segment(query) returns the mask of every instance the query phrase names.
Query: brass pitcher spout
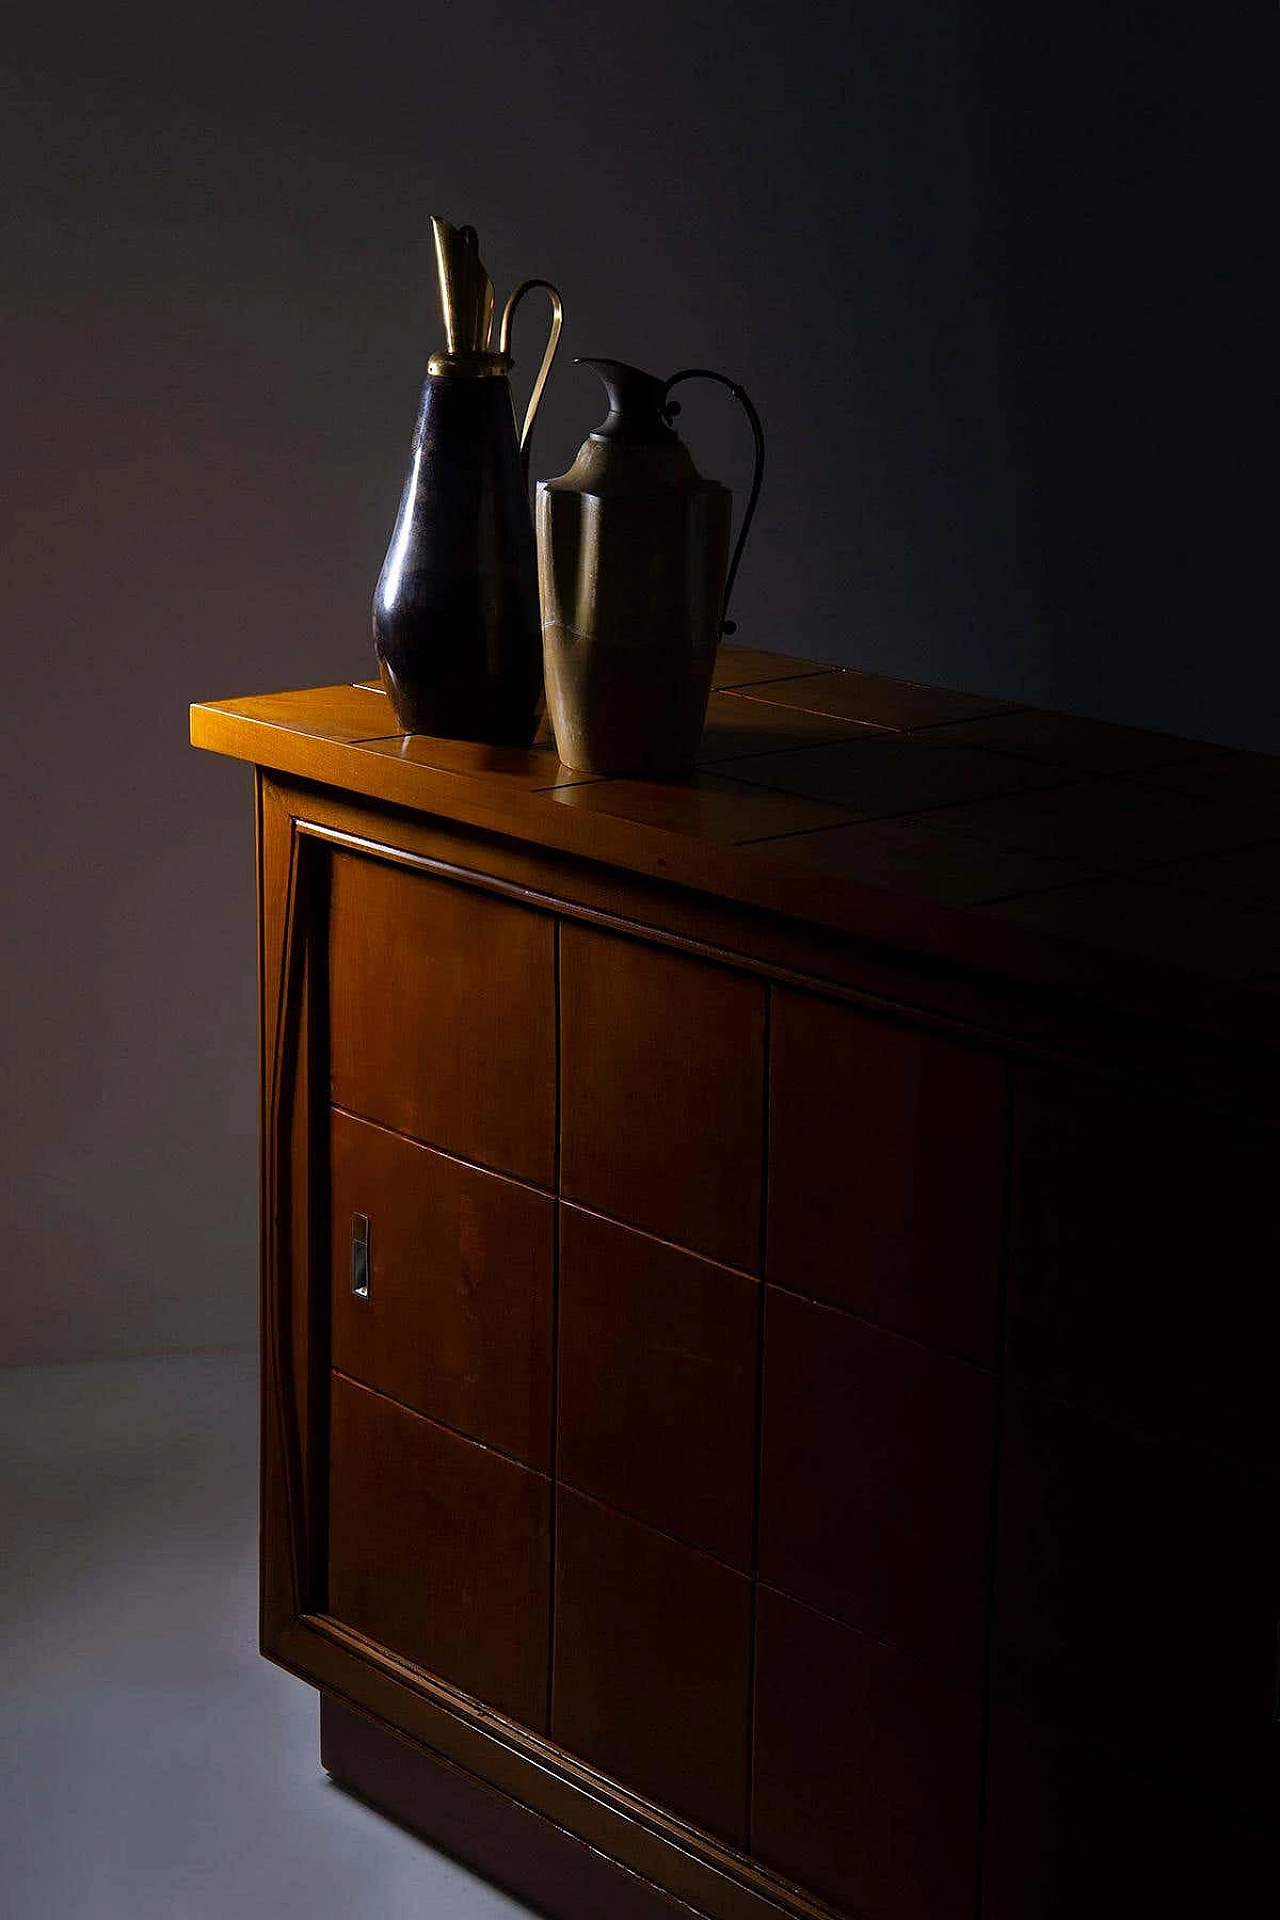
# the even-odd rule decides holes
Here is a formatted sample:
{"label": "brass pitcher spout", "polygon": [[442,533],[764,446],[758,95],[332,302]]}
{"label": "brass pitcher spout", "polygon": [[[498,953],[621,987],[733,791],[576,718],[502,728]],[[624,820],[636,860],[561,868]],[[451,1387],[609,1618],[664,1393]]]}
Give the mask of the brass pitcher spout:
{"label": "brass pitcher spout", "polygon": [[469,225],[457,227],[433,215],[432,224],[447,351],[450,356],[488,353],[495,305],[494,287],[479,257],[477,232]]}
{"label": "brass pitcher spout", "polygon": [[495,306],[494,287],[479,257],[477,232],[469,225],[457,227],[433,215],[432,224],[447,351],[430,356],[428,373],[483,377],[504,377],[512,370],[511,343],[512,324],[517,307],[532,290],[545,289],[551,302],[551,323],[544,356],[530,396],[519,441],[525,478],[527,484],[532,429],[549,372],[557,353],[563,317],[561,297],[552,283],[542,279],[526,280],[512,293],[502,314],[497,351],[490,346]]}

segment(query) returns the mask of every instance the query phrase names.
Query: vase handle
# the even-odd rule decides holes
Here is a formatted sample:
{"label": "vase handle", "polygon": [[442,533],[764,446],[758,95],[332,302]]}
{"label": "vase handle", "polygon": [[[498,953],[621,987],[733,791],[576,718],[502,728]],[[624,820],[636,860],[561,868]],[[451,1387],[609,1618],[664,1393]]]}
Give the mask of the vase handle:
{"label": "vase handle", "polygon": [[502,314],[499,335],[499,353],[509,356],[512,322],[517,305],[531,291],[542,287],[549,293],[552,313],[549,335],[541,366],[533,386],[520,436],[523,478],[527,487],[529,471],[531,434],[546,382],[558,349],[563,319],[563,304],[559,292],[549,281],[530,278],[520,285],[509,297]]}
{"label": "vase handle", "polygon": [[746,412],[752,429],[755,452],[754,472],[747,504],[728,571],[722,607],[721,634],[733,634],[737,624],[727,619],[729,601],[747,537],[758,503],[764,469],[764,434],[759,415],[744,389],[728,377],[715,371],[701,368],[691,368],[679,372],[666,381],[661,411],[668,422],[680,411],[679,404],[665,398],[679,382],[692,378],[708,379],[726,387]]}

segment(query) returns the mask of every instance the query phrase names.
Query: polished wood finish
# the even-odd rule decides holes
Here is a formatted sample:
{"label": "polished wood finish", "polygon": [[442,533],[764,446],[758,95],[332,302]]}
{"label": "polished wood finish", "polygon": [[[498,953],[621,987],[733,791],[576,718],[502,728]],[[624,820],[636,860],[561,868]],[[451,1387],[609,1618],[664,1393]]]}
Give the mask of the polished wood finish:
{"label": "polished wood finish", "polygon": [[553,1184],[555,1156],[555,1005],[554,928],[550,919],[385,862],[339,855],[331,863],[329,962],[332,1092],[336,1104],[467,1159],[546,1185]]}
{"label": "polished wood finish", "polygon": [[803,677],[823,671],[818,664],[794,656],[740,646],[722,645],[719,651],[713,676],[713,685],[716,689],[744,687],[765,681]]}
{"label": "polished wood finish", "polygon": [[751,1595],[748,1582],[725,1566],[564,1487],[558,1497],[552,1734],[559,1744],[736,1845],[746,1838]]}
{"label": "polished wood finish", "polygon": [[[1098,912],[1069,923],[1015,926],[997,912],[999,902],[1028,892],[1016,867],[1007,886],[968,903],[960,920],[901,873],[892,891],[918,908],[907,920],[856,883],[834,887],[828,874],[805,869],[796,825],[759,826],[760,782],[779,800],[907,820],[1009,850],[1070,859],[1102,873],[1149,874],[1182,859],[1234,852],[1280,839],[1280,782],[1273,757],[1194,744],[864,673],[726,647],[717,666],[717,684],[776,732],[790,713],[867,723],[869,737],[812,747],[805,718],[779,740],[793,750],[733,759],[733,781],[706,806],[697,799],[705,775],[667,783],[597,781],[591,804],[547,805],[567,773],[545,746],[521,755],[397,735],[383,695],[367,687],[334,688],[200,704],[191,710],[194,743],[292,775],[574,856],[607,862],[621,873],[656,875],[773,912],[796,913],[812,925],[887,932],[905,954],[945,949],[949,963],[974,962],[1003,980],[1061,985],[1149,1015],[1161,987],[1150,963],[1137,976],[1126,962],[1122,920]],[[1203,929],[1168,960],[1177,973],[1178,1025],[1230,1026],[1280,1045],[1280,1008],[1269,994],[1240,1008],[1219,991],[1197,997],[1184,976],[1205,972],[1213,947],[1212,895],[1193,892],[1183,913]],[[761,869],[722,850],[744,840],[770,846],[769,866]],[[1280,965],[1228,976],[1209,963],[1208,976],[1262,981]],[[874,729],[896,734],[877,755]]]}
{"label": "polished wood finish", "polygon": [[[593,778],[563,766],[548,743],[535,743],[527,749],[421,735],[395,735],[359,743],[363,751],[396,762],[400,768],[418,768],[429,774],[452,775],[466,783],[483,782],[483,792],[515,796],[545,791],[560,785],[574,785]],[[473,785],[473,793],[482,790]]]}
{"label": "polished wood finish", "polygon": [[1129,955],[1227,981],[1263,979],[1280,966],[1280,914],[1216,901],[1212,916],[1206,916],[1192,897],[1159,877],[1156,884],[1135,876],[1117,875],[997,902],[991,910],[1003,920],[1051,936],[1093,945],[1102,930],[1108,943]]}
{"label": "polished wood finish", "polygon": [[913,895],[955,908],[973,907],[1023,894],[1097,878],[1096,872],[1081,862],[938,831],[925,816],[850,822],[789,836],[784,842],[764,843],[763,852],[773,851],[789,865],[799,865],[866,886]]}
{"label": "polished wood finish", "polygon": [[873,1019],[813,996],[782,992],[774,996],[771,1037],[770,1207],[767,1273],[773,1281],[989,1365],[994,1354],[1008,1122],[1008,1067],[997,1053],[959,1046],[903,1022]]}
{"label": "polished wood finish", "polygon": [[[813,800],[769,790],[769,782],[748,784],[746,776],[737,779],[738,760],[720,769],[696,769],[679,784],[613,778],[558,785],[545,796],[558,807],[585,814],[612,816],[666,833],[693,837],[705,843],[751,843],[825,828],[851,817],[853,811],[819,797]],[[755,757],[741,761],[741,767],[756,768]]]}
{"label": "polished wood finish", "polygon": [[331,1389],[330,1529],[328,1609],[336,1619],[436,1673],[454,1685],[539,1730],[546,1725],[546,1656],[549,1598],[550,1490],[548,1481],[336,1374]]}
{"label": "polished wood finish", "polygon": [[753,1546],[757,1360],[758,1285],[750,1279],[566,1205],[561,1210],[559,1317],[559,1420],[558,1473],[563,1482],[749,1572]]}
{"label": "polished wood finish", "polygon": [[[1272,1876],[1280,1829],[1273,1695],[1277,1614],[1274,1221],[1280,1022],[1266,849],[1280,842],[1276,762],[726,650],[703,775],[671,784],[570,781],[545,744],[513,755],[377,730],[386,700],[368,687],[263,697],[197,709],[195,738],[257,765],[263,1141],[263,1650],[326,1695],[326,1751],[349,1784],[496,1875],[565,1920],[683,1912],[714,1920],[1028,1920],[1142,1909],[1249,1912],[1246,1890]],[[371,1295],[350,1294],[351,1215],[370,1218]]]}
{"label": "polished wood finish", "polygon": [[765,1320],[764,1395],[760,1533],[760,1577],[780,1590],[875,1636],[921,1654],[976,1683],[982,1662],[994,1408],[993,1381],[981,1371],[845,1315],[769,1288]]}
{"label": "polished wood finish", "polygon": [[[554,1204],[548,1197],[423,1148],[405,1138],[336,1110],[332,1114],[330,1156],[333,1365],[341,1372],[427,1416],[545,1471],[551,1459]],[[368,1292],[365,1298],[352,1291],[353,1216],[368,1222]]]}
{"label": "polished wood finish", "polygon": [[625,939],[566,925],[561,936],[562,1182],[565,1196],[730,1265],[756,1271],[759,1259],[765,989],[743,976]]}
{"label": "polished wood finish", "polygon": [[609,1920],[678,1920],[690,1910],[638,1876],[620,1874],[615,1865],[578,1837],[478,1781],[475,1777],[393,1730],[321,1696],[321,1763],[338,1785],[343,1786],[544,1915],[563,1920],[584,1914],[607,1915]]}
{"label": "polished wood finish", "polygon": [[740,684],[743,692],[756,701],[821,714],[834,715],[895,729],[917,729],[1009,711],[1013,703],[996,701],[978,695],[902,681],[874,673],[825,670],[799,677],[791,675],[764,682],[754,679]]}
{"label": "polished wood finish", "polygon": [[1262,844],[1194,859],[1175,861],[1147,873],[1149,881],[1174,888],[1180,893],[1202,894],[1252,909],[1261,908],[1280,912],[1280,841],[1269,841]]}
{"label": "polished wood finish", "polygon": [[1066,854],[1110,874],[1128,874],[1181,857],[1220,852],[1245,845],[1261,836],[1257,813],[1228,796],[1194,797],[1121,778],[1070,779],[1055,767],[1053,781],[1025,781],[1015,798],[1008,794],[938,808],[931,825],[1035,851]]}
{"label": "polished wood finish", "polygon": [[[745,704],[741,691],[713,691],[708,704],[703,735],[697,754],[697,765],[710,768],[741,758],[831,741],[862,737],[882,730],[873,723],[813,713],[794,708],[770,710],[757,702]],[[732,775],[731,764],[724,769]]]}
{"label": "polished wood finish", "polygon": [[[291,733],[301,728],[308,737],[345,744],[371,740],[397,731],[395,716],[382,689],[349,684],[241,699],[231,703],[241,724],[258,729],[276,729]],[[264,755],[271,751],[264,741]]]}
{"label": "polished wood finish", "polygon": [[960,721],[948,726],[945,738],[1087,773],[1122,773],[1177,766],[1206,757],[1212,750],[1202,743],[1075,715],[1023,709]]}
{"label": "polished wood finish", "polygon": [[1202,798],[1221,800],[1230,797],[1258,810],[1264,817],[1280,803],[1280,756],[1258,752],[1232,749],[1213,749],[1188,761],[1171,762],[1168,756],[1162,756],[1161,765],[1144,770],[1142,778],[1149,785]]}
{"label": "polished wood finish", "polygon": [[862,738],[736,760],[731,770],[735,779],[820,801],[864,820],[929,812],[963,801],[977,801],[1047,786],[1061,779],[1060,771],[1032,760],[985,752],[939,736],[938,732],[902,734],[885,732]]}
{"label": "polished wood finish", "polygon": [[981,1765],[981,1697],[923,1663],[763,1588],[758,1610],[756,1715],[751,1844],[759,1858],[813,1887],[844,1912],[885,1916],[885,1920],[969,1920],[977,1877]]}

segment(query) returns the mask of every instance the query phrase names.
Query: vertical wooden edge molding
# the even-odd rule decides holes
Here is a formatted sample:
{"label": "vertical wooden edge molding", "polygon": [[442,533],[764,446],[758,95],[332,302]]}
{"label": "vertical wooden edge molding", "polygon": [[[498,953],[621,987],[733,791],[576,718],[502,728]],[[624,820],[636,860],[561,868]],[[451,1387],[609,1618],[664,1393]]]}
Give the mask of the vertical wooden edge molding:
{"label": "vertical wooden edge molding", "polygon": [[558,1491],[560,1400],[561,1205],[562,1126],[563,1098],[561,983],[561,921],[558,915],[553,921],[554,1040],[555,1063],[554,1096],[554,1193],[552,1222],[553,1248],[551,1336],[550,1450],[549,1461],[550,1483],[548,1633],[546,1702],[546,1726],[549,1734],[554,1724],[554,1699],[557,1603]]}
{"label": "vertical wooden edge molding", "polygon": [[304,1610],[310,1564],[307,1491],[293,1311],[297,1289],[309,1276],[295,1274],[295,1210],[300,1197],[306,1205],[305,1166],[296,1166],[298,1103],[307,1099],[306,1007],[311,861],[304,856],[295,823],[270,782],[261,786],[261,851],[259,877],[263,906],[261,1071],[266,1135],[263,1144],[261,1318],[263,1411],[262,1558],[262,1629],[264,1638]]}
{"label": "vertical wooden edge molding", "polygon": [[280,1345],[276,1292],[276,1194],[278,1143],[271,1123],[284,960],[284,941],[293,853],[288,823],[271,781],[256,769],[257,826],[260,1168],[259,1199],[260,1474],[260,1540],[259,1585],[260,1641],[264,1653],[297,1616],[298,1606],[288,1545],[290,1524],[281,1402],[275,1393]]}
{"label": "vertical wooden edge molding", "polygon": [[762,1108],[759,1231],[757,1271],[756,1360],[754,1450],[752,1466],[752,1519],[748,1669],[746,1803],[744,1830],[747,1850],[751,1852],[754,1806],[754,1778],[757,1721],[756,1692],[760,1539],[765,1367],[765,1307],[767,1294],[773,1016],[774,988],[767,980],[764,987],[762,1047]]}
{"label": "vertical wooden edge molding", "polygon": [[303,1135],[295,1148],[294,1189],[305,1209],[305,1286],[294,1319],[294,1371],[306,1376],[305,1417],[299,1420],[299,1443],[303,1450],[307,1573],[302,1605],[310,1612],[327,1608],[329,1472],[329,1390],[331,1375],[331,1307],[330,1106],[328,937],[331,861],[326,851],[314,843],[300,856],[305,862],[305,991],[303,1019],[304,1097],[294,1125]]}
{"label": "vertical wooden edge molding", "polygon": [[1013,1166],[1020,1078],[1011,1059],[1004,1060],[1005,1117],[995,1339],[993,1349],[993,1420],[985,1584],[985,1613],[982,1658],[982,1718],[980,1740],[977,1868],[977,1913],[981,1917],[986,1897],[987,1839],[992,1733],[992,1681],[996,1599],[996,1579],[1008,1329],[1008,1290],[1011,1253]]}

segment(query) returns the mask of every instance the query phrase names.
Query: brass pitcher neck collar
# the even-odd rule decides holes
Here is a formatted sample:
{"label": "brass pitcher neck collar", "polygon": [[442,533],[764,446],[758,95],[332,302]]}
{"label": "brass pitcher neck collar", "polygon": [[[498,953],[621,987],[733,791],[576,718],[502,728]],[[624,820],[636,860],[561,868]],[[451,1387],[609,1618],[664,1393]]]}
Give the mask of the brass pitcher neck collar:
{"label": "brass pitcher neck collar", "polygon": [[489,351],[437,352],[429,357],[427,370],[429,375],[471,378],[505,377],[514,365],[510,354]]}

